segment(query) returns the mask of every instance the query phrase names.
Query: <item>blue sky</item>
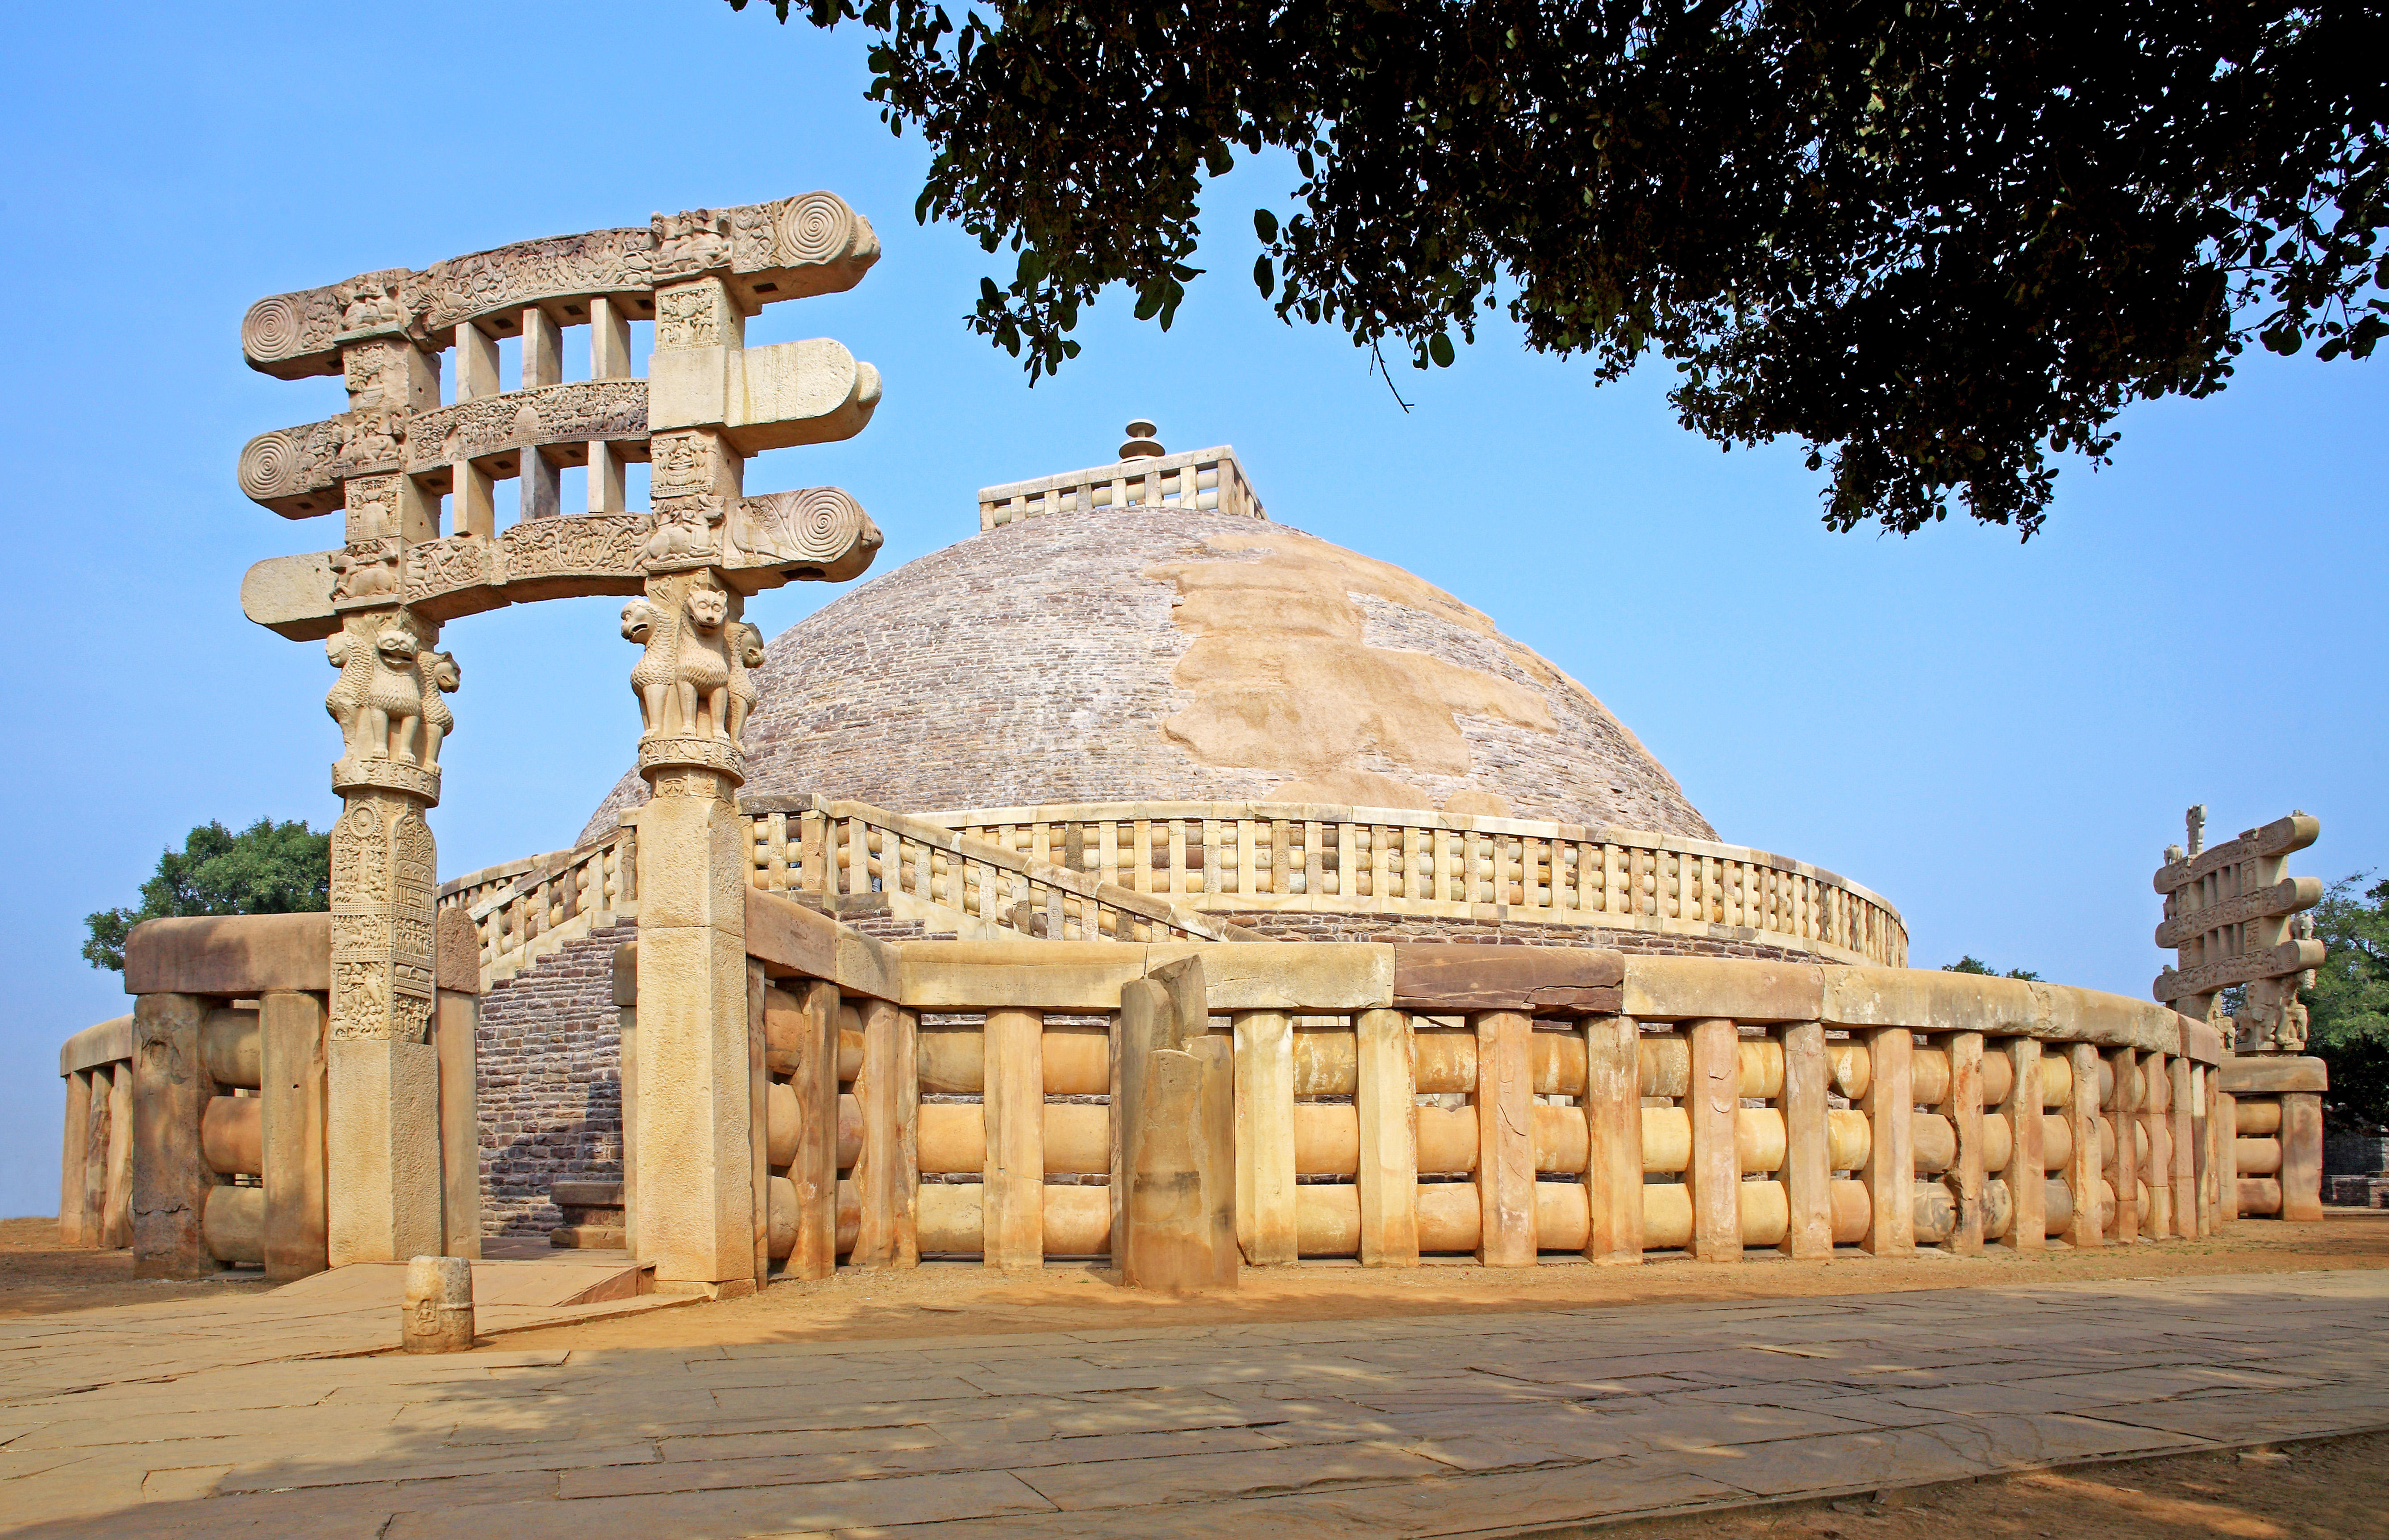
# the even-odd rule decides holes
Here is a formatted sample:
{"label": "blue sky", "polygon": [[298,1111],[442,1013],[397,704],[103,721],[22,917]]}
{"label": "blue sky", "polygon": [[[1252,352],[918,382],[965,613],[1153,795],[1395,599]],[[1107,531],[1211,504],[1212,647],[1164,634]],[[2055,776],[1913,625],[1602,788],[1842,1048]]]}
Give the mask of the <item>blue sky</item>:
{"label": "blue sky", "polygon": [[[1243,165],[1207,198],[1207,269],[1166,336],[1107,299],[1081,329],[1085,355],[1038,388],[959,324],[990,261],[956,230],[913,223],[926,150],[888,134],[865,101],[862,32],[822,35],[709,0],[620,4],[36,7],[16,15],[0,121],[9,357],[0,391],[24,452],[5,502],[25,642],[42,663],[0,699],[12,786],[0,846],[11,1007],[0,1022],[0,1214],[56,1212],[59,1038],[129,1006],[117,979],[79,960],[84,913],[122,902],[196,821],[332,817],[324,656],[247,623],[236,593],[250,562],[338,543],[330,521],[287,524],[238,495],[232,465],[248,437],[340,410],[338,381],[275,382],[242,363],[237,323],[258,297],[523,239],[829,187],[874,219],[887,256],[856,292],[773,307],[749,326],[750,343],[833,335],[882,370],[888,394],[870,429],[848,444],[771,452],[748,466],[749,491],[834,482],[857,494],[888,537],[878,571],[974,532],[976,488],[1108,460],[1129,416],[1153,415],[1172,447],[1233,443],[1274,517],[1420,573],[1487,612],[1594,690],[1674,772],[1725,838],[1812,860],[1872,886],[1901,907],[1920,966],[1976,956],[2140,997],[2161,964],[2149,873],[2191,801],[2208,802],[2217,838],[2303,807],[2325,832],[2296,867],[2330,878],[2389,863],[2382,628],[2389,569],[2389,380],[2382,366],[2253,358],[2220,399],[2134,407],[2113,467],[2067,466],[2047,532],[2031,541],[1950,522],[1910,540],[1826,533],[1796,445],[1726,455],[1675,426],[1657,369],[1598,390],[1589,367],[1529,356],[1498,325],[1447,371],[1396,371],[1408,415],[1337,332],[1280,325],[1250,286],[1253,206],[1289,210],[1290,166]],[[444,875],[567,844],[629,760],[637,726],[611,600],[499,611],[448,629],[466,675],[436,829]],[[832,595],[804,584],[757,600],[749,617],[774,632]]]}

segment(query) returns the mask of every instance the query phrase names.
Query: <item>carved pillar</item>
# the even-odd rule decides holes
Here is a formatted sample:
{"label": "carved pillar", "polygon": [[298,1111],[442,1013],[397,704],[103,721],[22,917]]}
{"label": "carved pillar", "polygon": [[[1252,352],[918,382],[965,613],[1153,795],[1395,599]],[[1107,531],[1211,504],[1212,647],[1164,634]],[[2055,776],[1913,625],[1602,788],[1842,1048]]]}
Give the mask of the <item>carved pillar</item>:
{"label": "carved pillar", "polygon": [[[658,1280],[709,1285],[722,1297],[750,1292],[759,1285],[744,903],[751,843],[735,802],[746,769],[736,738],[755,697],[747,665],[760,661],[760,636],[740,619],[744,596],[730,581],[723,518],[738,499],[744,462],[720,426],[699,426],[654,435],[651,494],[656,528],[643,555],[645,593],[623,610],[623,636],[645,646],[631,680],[644,719],[637,764],[653,795],[640,817],[639,1015],[640,1080],[633,1128],[637,1259],[655,1263]],[[722,370],[724,356],[743,344],[743,317],[720,277],[695,275],[658,288],[653,375]],[[665,243],[666,261],[727,261],[727,246],[701,224]]]}
{"label": "carved pillar", "polygon": [[[459,682],[453,660],[433,650],[440,628],[402,605],[408,548],[438,538],[438,501],[405,473],[353,477],[345,481],[346,539],[332,598],[341,629],[326,642],[327,658],[341,672],[326,702],[344,738],[331,783],[345,804],[331,838],[332,966],[325,1115],[327,1261],[398,1261],[443,1249],[438,1050],[432,1039],[437,848],[424,814],[440,800],[439,748],[452,722],[442,694]],[[346,456],[352,464],[388,463],[412,415],[439,408],[438,361],[402,335],[377,330],[403,316],[376,284],[347,285],[343,364],[351,402]]]}
{"label": "carved pillar", "polygon": [[[358,1261],[397,1261],[441,1251],[441,1154],[440,1142],[438,1051],[429,1032],[433,1006],[436,846],[423,813],[437,801],[438,772],[390,757],[361,756],[352,753],[334,767],[334,787],[345,799],[331,846],[332,975],[326,1107],[328,1259],[333,1266]],[[396,681],[399,640],[414,635],[401,610],[350,616],[343,636],[354,651],[372,646],[377,678]],[[395,682],[384,685],[386,702],[399,698]]]}

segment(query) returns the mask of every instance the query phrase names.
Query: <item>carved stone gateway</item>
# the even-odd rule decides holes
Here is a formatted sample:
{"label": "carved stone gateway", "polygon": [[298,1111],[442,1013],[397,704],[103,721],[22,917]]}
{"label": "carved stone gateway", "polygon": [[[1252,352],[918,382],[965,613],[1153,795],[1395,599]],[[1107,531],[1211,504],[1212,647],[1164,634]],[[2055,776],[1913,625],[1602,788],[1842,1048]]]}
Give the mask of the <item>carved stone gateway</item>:
{"label": "carved stone gateway", "polygon": [[[2303,915],[2323,897],[2319,879],[2288,875],[2286,857],[2315,843],[2319,821],[2300,810],[2210,849],[2204,845],[2205,808],[2198,805],[2186,815],[2189,847],[2168,846],[2153,885],[2165,897],[2165,917],[2155,934],[2158,947],[2178,949],[2178,965],[2163,970],[2152,987],[2154,997],[2186,1014],[2230,1030],[2236,1053],[2304,1051],[2307,1017],[2297,994],[2324,959],[2324,944],[2312,938],[2311,922]],[[2239,1017],[2224,1017],[2217,999],[2221,990],[2244,986],[2244,1004]]]}
{"label": "carved stone gateway", "polygon": [[[868,567],[881,537],[853,498],[833,488],[746,496],[743,462],[760,450],[851,438],[867,424],[881,394],[877,371],[826,338],[747,350],[744,322],[768,302],[852,288],[879,256],[871,225],[830,193],[654,218],[649,225],[543,240],[258,301],[241,328],[250,366],[283,378],[340,375],[350,409],[333,419],[259,435],[240,453],[236,475],[245,494],[287,518],[344,515],[338,549],[259,562],[242,584],[249,617],[293,640],[323,640],[337,676],[325,703],[343,736],[332,784],[345,803],[332,840],[328,1151],[330,1261],[394,1260],[441,1250],[438,1050],[433,1040],[436,850],[424,813],[440,800],[440,757],[462,669],[438,644],[444,623],[513,603],[588,594],[631,595],[621,630],[644,648],[631,679],[643,718],[638,764],[656,792],[640,822],[647,872],[641,953],[671,984],[653,992],[639,1127],[643,1252],[661,1279],[751,1289],[762,1199],[752,1176],[741,830],[733,798],[746,773],[737,738],[755,700],[761,636],[741,617],[747,595],[792,580],[844,580]],[[562,381],[561,329],[591,327],[590,379]],[[559,512],[559,471],[588,467],[588,512]],[[492,490],[506,477],[521,481],[520,518],[499,531]],[[651,463],[650,511],[626,507],[624,465]],[[632,374],[632,322],[655,324],[648,376]],[[500,388],[498,340],[521,339],[518,388]],[[455,351],[453,399],[442,402],[442,355]]]}

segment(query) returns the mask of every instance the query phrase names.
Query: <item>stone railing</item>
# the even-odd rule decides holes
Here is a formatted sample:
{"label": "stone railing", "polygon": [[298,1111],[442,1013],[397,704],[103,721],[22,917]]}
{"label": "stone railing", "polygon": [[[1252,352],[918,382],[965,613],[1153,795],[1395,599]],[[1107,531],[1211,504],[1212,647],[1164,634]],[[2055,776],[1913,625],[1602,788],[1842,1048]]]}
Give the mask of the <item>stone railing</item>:
{"label": "stone railing", "polygon": [[538,856],[478,871],[444,884],[439,891],[439,909],[459,910],[469,920],[476,933],[480,980],[485,988],[530,966],[541,958],[597,928],[637,915],[635,823],[626,822],[606,837],[578,849]]}
{"label": "stone railing", "polygon": [[741,799],[754,831],[752,881],[758,888],[819,898],[834,910],[850,901],[885,897],[896,919],[925,919],[930,930],[971,937],[1025,936],[1058,940],[1250,939],[1233,926],[1164,897],[1055,863],[1015,839],[996,841],[956,833],[936,821],[910,817],[856,802],[798,795]]}
{"label": "stone railing", "polygon": [[1264,519],[1268,517],[1231,447],[1220,446],[1194,452],[1143,458],[1021,482],[980,489],[978,496],[981,530],[1050,513],[1137,506],[1193,507]]}
{"label": "stone railing", "polygon": [[2323,1152],[2322,1094],[2328,1090],[2328,1065],[2319,1058],[2260,1053],[2233,1058],[2223,1066],[2220,1078],[2223,1114],[2233,1137],[2221,1140],[2220,1153],[2226,1164],[2221,1187],[2228,1217],[2272,1216],[2287,1220],[2320,1220]]}
{"label": "stone railing", "polygon": [[[2214,1231],[2228,1168],[2217,1070],[2229,1055],[2214,1029],[2151,1003],[2062,986],[1925,971],[1629,954],[1588,948],[1339,943],[1091,945],[875,940],[789,900],[750,891],[746,913],[749,962],[760,972],[759,1208],[772,1267],[823,1277],[839,1261],[893,1266],[943,1254],[1009,1267],[1118,1254],[1130,1159],[1115,1118],[1131,1050],[1127,994],[1194,958],[1193,1013],[1233,1063],[1233,1232],[1246,1266],[1342,1257],[1401,1266],[1436,1254],[1471,1254],[1487,1266],[1532,1266],[1543,1253],[1628,1262],[1666,1251],[1731,1263],[1755,1247],[1820,1260],[1847,1246],[1876,1254],[2191,1238]],[[627,1028],[637,1014],[636,954],[627,948],[615,974]]]}
{"label": "stone railing", "polygon": [[1883,966],[1905,966],[1908,942],[1901,919],[1888,901],[1836,874],[1765,851],[1622,829],[1341,806],[1158,803],[1030,807],[929,813],[920,820],[1050,865],[1092,873],[1114,885],[1198,911],[1278,917],[1353,914],[1530,923],[1676,935]]}
{"label": "stone railing", "polygon": [[[435,924],[431,1041],[331,1040],[326,1025],[335,973],[332,915],[313,913],[160,919],[135,926],[125,945],[124,981],[134,1012],[75,1035],[62,1049],[69,1143],[60,1222],[66,1244],[132,1245],[135,1278],[186,1278],[258,1266],[272,1279],[293,1279],[347,1259],[387,1260],[437,1248],[455,1255],[479,1255],[479,1208],[473,1106],[478,986],[462,923],[443,915]],[[425,1192],[364,1191],[358,1148],[407,1144],[406,1177],[429,1182]],[[390,1113],[387,1088],[393,1080],[408,1081],[424,1125],[404,1126]],[[409,1234],[387,1234],[410,1207],[417,1219]]]}
{"label": "stone railing", "polygon": [[134,1112],[133,1018],[127,1014],[96,1025],[69,1037],[59,1050],[59,1074],[65,1083],[65,1112],[61,1163],[59,1243],[70,1248],[121,1248],[132,1244],[131,1185]]}

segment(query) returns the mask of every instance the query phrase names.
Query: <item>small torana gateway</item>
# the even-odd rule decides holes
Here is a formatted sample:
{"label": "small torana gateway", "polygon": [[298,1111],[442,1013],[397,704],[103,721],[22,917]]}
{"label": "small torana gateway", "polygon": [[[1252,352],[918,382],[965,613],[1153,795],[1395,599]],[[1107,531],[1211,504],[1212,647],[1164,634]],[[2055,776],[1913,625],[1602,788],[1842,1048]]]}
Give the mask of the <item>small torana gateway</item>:
{"label": "small torana gateway", "polygon": [[[859,434],[881,396],[878,373],[829,339],[746,348],[744,322],[766,304],[852,287],[879,256],[870,224],[831,194],[817,194],[525,244],[259,301],[242,326],[249,363],[280,378],[341,375],[350,411],[253,439],[237,462],[244,492],[290,520],[339,519],[333,549],[260,562],[240,596],[259,625],[326,648],[339,745],[329,914],[150,922],[127,945],[132,1013],[69,1039],[62,1226],[83,1244],[133,1246],[145,1277],[479,1254],[485,1235],[626,1250],[660,1289],[736,1296],[775,1277],[964,1257],[1010,1270],[1093,1256],[1143,1288],[1233,1290],[1239,1268],[1335,1257],[1399,1267],[1438,1253],[1517,1267],[1556,1252],[1629,1265],[1662,1250],[1728,1264],[1760,1247],[1804,1258],[2193,1238],[2241,1214],[2319,1214],[2321,1065],[2305,1058],[2294,980],[2321,958],[2291,919],[2319,895],[2281,868],[2318,831],[2301,813],[2214,848],[2167,852],[2159,944],[2182,950],[2151,1003],[2056,985],[1909,969],[1900,916],[1881,896],[1799,860],[1723,843],[1670,775],[1587,689],[1426,580],[1274,522],[1231,448],[1173,453],[1139,420],[1110,464],[981,490],[976,534],[851,590],[767,644],[741,610],[765,586],[859,579],[880,545],[872,519],[837,489],[750,492],[753,453]],[[463,669],[443,628],[500,605],[584,593],[619,594],[640,733],[576,847],[440,882],[430,823]],[[565,465],[587,466],[588,510],[558,507]],[[561,350],[586,327],[590,377],[565,384]],[[520,516],[498,529],[492,485],[518,478]],[[651,465],[649,509],[625,506],[629,463]],[[519,338],[519,380],[501,382],[499,339]],[[646,374],[634,374],[632,324],[653,325]]]}

